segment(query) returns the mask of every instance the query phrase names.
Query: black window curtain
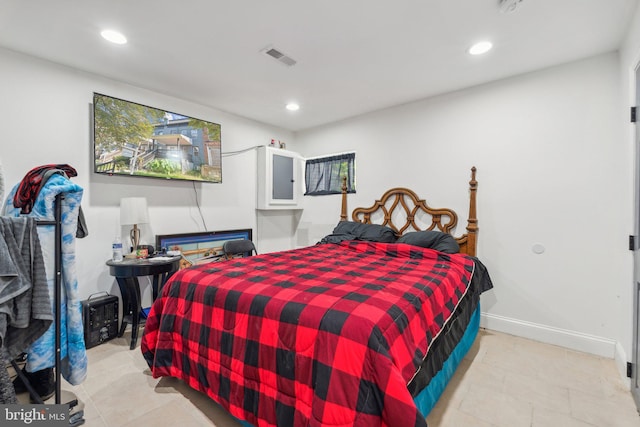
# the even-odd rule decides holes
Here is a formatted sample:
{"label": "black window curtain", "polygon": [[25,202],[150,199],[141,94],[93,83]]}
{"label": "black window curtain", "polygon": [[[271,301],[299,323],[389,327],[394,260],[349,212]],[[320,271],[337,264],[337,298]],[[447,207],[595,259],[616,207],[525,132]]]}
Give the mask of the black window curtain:
{"label": "black window curtain", "polygon": [[347,176],[347,193],[355,193],[355,153],[345,153],[332,156],[306,160],[305,171],[305,180],[306,190],[305,195],[317,195],[338,194],[342,192],[342,177]]}

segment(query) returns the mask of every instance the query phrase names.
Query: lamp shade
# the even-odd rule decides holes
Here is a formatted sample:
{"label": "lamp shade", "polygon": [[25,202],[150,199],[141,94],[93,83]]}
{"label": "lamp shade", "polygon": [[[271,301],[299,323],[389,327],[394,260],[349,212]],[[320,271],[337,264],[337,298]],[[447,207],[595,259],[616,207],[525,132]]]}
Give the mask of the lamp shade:
{"label": "lamp shade", "polygon": [[149,219],[147,207],[147,201],[145,197],[130,197],[120,199],[120,225],[129,225],[149,223]]}

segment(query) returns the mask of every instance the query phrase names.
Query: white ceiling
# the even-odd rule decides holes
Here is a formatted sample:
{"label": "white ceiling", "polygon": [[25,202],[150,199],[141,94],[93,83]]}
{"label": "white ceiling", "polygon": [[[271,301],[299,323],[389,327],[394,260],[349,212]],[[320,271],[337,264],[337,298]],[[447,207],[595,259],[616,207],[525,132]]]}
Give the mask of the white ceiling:
{"label": "white ceiling", "polygon": [[[399,104],[618,49],[639,0],[524,0],[514,13],[500,13],[497,0],[193,0],[0,0],[0,46],[36,56],[294,131],[301,130]],[[110,44],[101,38],[99,32],[107,27],[124,32],[130,43],[121,46]],[[473,42],[486,38],[494,42],[494,49],[482,57],[472,57],[465,52]],[[270,44],[298,61],[290,68],[260,52]],[[293,99],[302,106],[298,112],[288,112],[283,106]]]}

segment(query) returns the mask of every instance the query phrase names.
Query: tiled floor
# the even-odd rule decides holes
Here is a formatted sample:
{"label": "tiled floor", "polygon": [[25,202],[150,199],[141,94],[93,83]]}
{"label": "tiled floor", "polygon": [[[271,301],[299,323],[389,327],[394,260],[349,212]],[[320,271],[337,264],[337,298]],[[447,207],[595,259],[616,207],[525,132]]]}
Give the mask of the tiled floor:
{"label": "tiled floor", "polygon": [[[492,426],[503,427],[531,426],[536,427],[639,427],[640,420],[630,393],[624,386],[615,368],[613,360],[601,358],[496,332],[482,330],[472,348],[434,409],[427,419],[429,426],[476,427]],[[239,425],[210,400],[179,381],[169,378],[153,379],[139,349],[129,350],[128,335],[88,350],[89,376],[83,384],[73,387],[65,384],[62,389],[73,390],[85,405],[85,425],[90,427],[163,426],[216,426],[223,427]]]}

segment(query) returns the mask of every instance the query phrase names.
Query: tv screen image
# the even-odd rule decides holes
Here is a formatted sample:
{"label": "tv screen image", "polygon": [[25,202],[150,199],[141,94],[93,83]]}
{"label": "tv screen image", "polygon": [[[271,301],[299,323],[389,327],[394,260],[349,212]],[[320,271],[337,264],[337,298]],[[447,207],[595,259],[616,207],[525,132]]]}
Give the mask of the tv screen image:
{"label": "tv screen image", "polygon": [[170,112],[94,92],[93,101],[94,146],[94,172],[108,175],[139,176],[156,178],[221,183],[222,179],[221,150],[221,128],[220,124]]}

